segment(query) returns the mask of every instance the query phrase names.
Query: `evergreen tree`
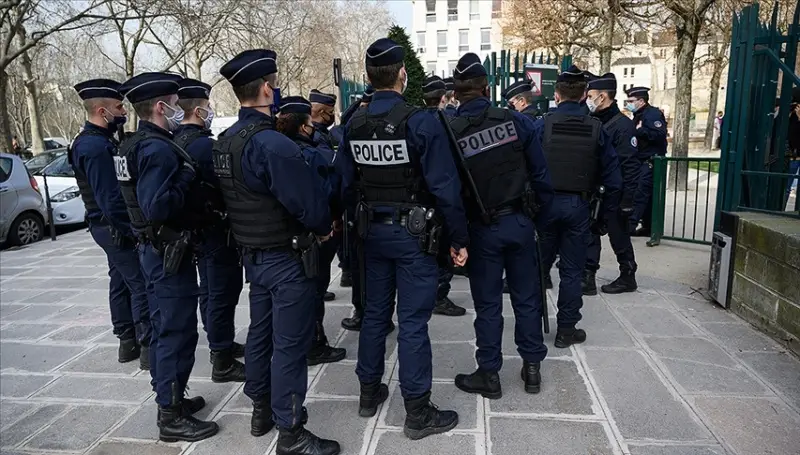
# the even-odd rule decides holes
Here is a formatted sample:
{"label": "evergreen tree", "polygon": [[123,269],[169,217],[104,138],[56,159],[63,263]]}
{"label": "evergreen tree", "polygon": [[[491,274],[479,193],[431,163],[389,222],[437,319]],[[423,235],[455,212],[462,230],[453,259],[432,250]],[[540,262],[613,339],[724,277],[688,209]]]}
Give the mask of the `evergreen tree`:
{"label": "evergreen tree", "polygon": [[405,48],[405,55],[404,62],[406,70],[408,74],[408,84],[404,95],[408,103],[417,106],[424,106],[422,87],[425,77],[425,73],[422,65],[410,41],[410,37],[406,32],[404,28],[398,25],[393,25],[390,29],[387,37]]}

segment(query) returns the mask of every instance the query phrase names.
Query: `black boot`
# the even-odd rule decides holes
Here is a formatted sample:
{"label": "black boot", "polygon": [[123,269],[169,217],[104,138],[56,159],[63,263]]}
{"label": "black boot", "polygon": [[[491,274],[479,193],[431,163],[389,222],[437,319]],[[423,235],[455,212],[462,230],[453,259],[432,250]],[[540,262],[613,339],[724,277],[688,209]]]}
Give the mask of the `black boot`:
{"label": "black boot", "polygon": [[[203,397],[198,396],[193,398],[183,398],[181,401],[181,406],[183,415],[189,416],[193,415],[201,410],[205,407],[206,403]],[[158,412],[158,416],[159,424],[160,426],[161,414],[161,408],[159,406]]]}
{"label": "black boot", "polygon": [[498,399],[502,397],[502,392],[501,385],[498,373],[479,369],[471,374],[458,374],[455,378],[455,385],[461,390],[468,393],[479,394],[485,398],[494,399]]}
{"label": "black boot", "polygon": [[595,276],[596,272],[593,270],[589,270],[584,270],[584,274],[582,282],[582,295],[587,296],[592,296],[597,295],[596,279]]}
{"label": "black boot", "polygon": [[[210,421],[208,422],[199,420],[187,413],[184,409],[183,399],[178,390],[178,383],[172,382],[172,405],[165,407],[159,406],[158,420],[159,434],[159,439],[164,442],[176,442],[180,441],[195,442],[208,438],[214,435],[218,432],[219,428],[216,422]],[[203,399],[202,404],[206,404]]]}
{"label": "black boot", "polygon": [[601,287],[602,292],[608,294],[617,294],[629,292],[635,292],[638,288],[635,277],[635,274],[631,272],[622,272],[618,278],[610,283],[602,286]]}
{"label": "black boot", "polygon": [[442,298],[444,299],[438,300],[433,310],[433,313],[436,314],[448,316],[462,316],[466,313],[466,309],[455,304],[447,297]]}
{"label": "black boot", "polygon": [[548,272],[545,276],[544,283],[545,281],[545,289],[551,289],[553,288],[553,284],[552,279],[549,273]]}
{"label": "black boot", "polygon": [[119,363],[126,363],[140,358],[141,352],[140,347],[136,339],[132,337],[133,338],[119,339],[118,360]]}
{"label": "black boot", "polygon": [[534,394],[540,392],[541,379],[540,368],[540,362],[531,362],[523,361],[523,366],[521,372],[521,378],[524,384],[525,392]]}
{"label": "black boot", "polygon": [[264,435],[270,431],[274,426],[274,422],[272,418],[271,401],[269,397],[264,398],[253,402],[253,409],[251,417],[251,435],[255,437],[259,437]]}
{"label": "black boot", "polygon": [[458,423],[458,414],[454,411],[441,411],[434,405],[430,401],[430,391],[424,395],[418,398],[412,399],[405,399],[404,402],[407,415],[405,420],[404,433],[409,439],[416,440],[435,434],[444,433],[453,429]]}
{"label": "black boot", "polygon": [[506,294],[510,294],[510,291],[508,283],[506,278],[504,278],[503,281],[503,293]]}
{"label": "black boot", "polygon": [[359,414],[362,417],[373,417],[377,412],[377,407],[388,398],[389,393],[387,385],[378,381],[371,384],[360,383]]}
{"label": "black boot", "polygon": [[347,330],[354,331],[360,331],[363,319],[363,311],[354,310],[353,315],[349,318],[344,318],[341,323],[342,327]]}
{"label": "black boot", "polygon": [[352,277],[352,272],[343,270],[342,273],[340,280],[340,286],[343,287],[352,287],[353,282]]}
{"label": "black boot", "polygon": [[301,423],[293,428],[287,429],[279,428],[279,435],[276,448],[276,455],[338,455],[341,449],[339,443],[335,441],[320,438],[304,428]]}
{"label": "black boot", "polygon": [[326,301],[332,301],[336,299],[335,293],[327,291],[324,293],[323,300]]}
{"label": "black boot", "polygon": [[241,344],[234,341],[231,346],[231,350],[234,358],[243,358],[245,355],[245,346]]}
{"label": "black boot", "polygon": [[212,375],[212,381],[216,383],[233,382],[245,382],[245,370],[244,365],[233,357],[233,353],[231,349],[216,351],[211,351]]}
{"label": "black boot", "polygon": [[324,332],[324,328],[321,323],[318,322],[315,331],[315,336],[310,350],[307,355],[307,365],[312,366],[325,363],[332,363],[340,361],[346,357],[346,350],[342,348],[335,348],[330,346]]}
{"label": "black boot", "polygon": [[145,371],[149,371],[151,367],[150,361],[149,346],[147,345],[142,345],[140,348],[140,354],[139,359],[140,365],[140,369]]}
{"label": "black boot", "polygon": [[586,333],[583,329],[567,328],[558,327],[554,345],[558,348],[568,348],[570,345],[583,343],[586,339]]}

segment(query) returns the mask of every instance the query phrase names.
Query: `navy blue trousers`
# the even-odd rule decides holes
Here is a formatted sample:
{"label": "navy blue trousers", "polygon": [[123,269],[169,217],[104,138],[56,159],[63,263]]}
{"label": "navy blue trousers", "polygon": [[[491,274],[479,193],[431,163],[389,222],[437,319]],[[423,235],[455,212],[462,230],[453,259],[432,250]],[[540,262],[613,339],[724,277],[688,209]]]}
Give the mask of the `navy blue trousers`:
{"label": "navy blue trousers", "polygon": [[468,268],[471,292],[477,314],[474,323],[477,345],[476,358],[479,368],[488,371],[499,371],[503,365],[502,350],[502,336],[504,327],[503,308],[503,271],[505,270],[510,292],[511,302],[515,317],[515,341],[519,355],[526,361],[539,362],[546,357],[547,349],[543,342],[542,323],[542,305],[539,278],[539,265],[536,257],[535,228],[533,221],[523,214],[508,214],[488,226],[478,222],[471,223]]}
{"label": "navy blue trousers", "polygon": [[652,212],[653,178],[653,170],[651,161],[647,160],[641,164],[640,172],[639,183],[634,199],[634,210],[631,219],[631,225],[634,229],[640,220],[644,229],[648,230],[651,228]]}
{"label": "navy blue trousers", "polygon": [[[606,223],[609,239],[619,265],[619,269],[621,273],[635,273],[637,269],[634,252],[629,229],[629,220],[623,220],[618,212],[606,215]],[[602,246],[600,235],[590,234],[590,242],[587,251],[586,270],[598,271],[600,267],[599,263]]]}
{"label": "navy blue trousers", "polygon": [[197,259],[197,266],[200,279],[200,293],[199,300],[200,312],[204,328],[207,334],[210,350],[215,351],[229,349],[234,341],[235,331],[234,315],[243,286],[243,271],[240,261],[239,253],[236,247],[227,245],[227,237],[224,231],[215,230],[206,232]]}
{"label": "navy blue trousers", "polygon": [[299,257],[295,252],[287,251],[262,251],[246,252],[243,256],[245,271],[250,284],[250,320],[245,353],[246,380],[243,392],[253,400],[270,399],[275,422],[281,428],[292,428],[300,422],[307,386],[307,365],[306,355],[311,345],[315,316],[315,300],[317,285],[316,281],[306,277]]}

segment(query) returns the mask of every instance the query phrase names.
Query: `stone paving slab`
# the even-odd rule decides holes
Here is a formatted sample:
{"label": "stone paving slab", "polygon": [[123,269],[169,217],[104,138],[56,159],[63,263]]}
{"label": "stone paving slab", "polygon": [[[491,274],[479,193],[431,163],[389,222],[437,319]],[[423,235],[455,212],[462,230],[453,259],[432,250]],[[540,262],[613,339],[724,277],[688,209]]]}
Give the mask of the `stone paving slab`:
{"label": "stone paving slab", "polygon": [[[330,344],[348,349],[345,362],[309,368],[309,429],[341,442],[344,454],[542,455],[795,455],[800,444],[800,361],[732,314],[704,300],[688,286],[645,275],[638,276],[639,290],[631,294],[585,297],[581,326],[588,331],[587,343],[567,349],[554,348],[557,289],[548,291],[552,332],[544,337],[549,357],[543,362],[543,385],[540,394],[525,394],[519,375],[521,364],[514,341],[515,322],[508,295],[504,296],[502,399],[491,400],[459,391],[453,384],[454,375],[475,370],[474,310],[467,278],[455,277],[451,299],[467,308],[467,315],[456,319],[434,315],[429,323],[433,358],[433,401],[443,409],[457,409],[461,424],[451,433],[411,442],[402,433],[405,414],[399,381],[397,331],[387,337],[384,381],[390,384],[390,397],[369,420],[357,415],[358,382],[355,373],[359,333],[343,331],[339,321],[351,314],[351,290],[339,287],[339,270],[334,267],[330,289],[337,297],[327,305],[325,325]],[[116,360],[117,339],[110,330],[106,259],[84,231],[0,254],[0,455],[170,455],[227,453],[265,455],[275,453],[276,431],[257,439],[249,435],[251,403],[238,383],[212,384],[206,334],[201,330],[188,396],[203,395],[208,405],[197,416],[218,421],[222,430],[212,439],[198,443],[163,444],[156,441],[155,408],[148,372],[139,371],[135,362],[120,365]],[[249,317],[246,285],[236,313],[237,340],[244,343]],[[598,284],[616,278],[617,270],[607,267],[598,273]],[[636,254],[656,254],[654,248]]]}

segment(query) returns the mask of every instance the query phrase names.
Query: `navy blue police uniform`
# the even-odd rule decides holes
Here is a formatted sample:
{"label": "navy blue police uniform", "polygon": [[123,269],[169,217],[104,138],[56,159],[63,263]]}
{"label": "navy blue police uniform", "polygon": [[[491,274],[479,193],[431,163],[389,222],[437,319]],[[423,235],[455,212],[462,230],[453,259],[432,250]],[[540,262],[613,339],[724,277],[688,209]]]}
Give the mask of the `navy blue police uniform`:
{"label": "navy blue police uniform", "polygon": [[[578,100],[559,102],[556,110],[537,122],[536,136],[538,141],[542,144],[555,191],[554,203],[541,214],[541,232],[543,260],[548,271],[555,259],[556,254],[560,254],[557,329],[555,346],[561,348],[585,341],[586,332],[575,327],[581,318],[582,298],[582,281],[586,262],[587,246],[590,241],[590,201],[598,191],[600,185],[604,187],[602,208],[608,213],[616,213],[622,184],[618,158],[608,135],[603,129],[600,121],[584,114]],[[557,94],[559,83],[585,83],[584,73],[574,66],[559,75],[556,90]]]}
{"label": "navy blue police uniform", "polygon": [[598,111],[596,102],[591,103],[592,116],[600,120],[609,136],[618,156],[623,183],[618,212],[610,214],[604,221],[605,229],[593,231],[587,252],[586,271],[582,287],[583,295],[596,295],[595,273],[599,268],[601,248],[601,232],[607,230],[610,242],[619,264],[620,277],[609,284],[601,286],[601,290],[605,293],[633,292],[637,289],[635,274],[637,267],[629,230],[629,219],[633,210],[634,197],[637,190],[640,169],[634,123],[620,111],[615,100],[610,96],[617,91],[617,82],[614,73],[608,73],[601,76],[591,78],[587,85],[587,90],[598,90],[611,104],[607,107]]}
{"label": "navy blue police uniform", "polygon": [[[140,369],[150,369],[149,349],[151,338],[151,328],[145,279],[142,273],[133,233],[127,211],[114,171],[114,158],[118,144],[113,134],[127,121],[127,116],[115,116],[107,111],[103,114],[106,125],[97,125],[88,120],[69,148],[69,158],[86,211],[86,218],[92,238],[106,253],[109,269],[109,302],[113,332],[119,339],[118,361],[122,363],[140,359]],[[105,99],[120,101],[124,98],[118,91],[120,84],[109,79],[93,79],[78,84],[74,87],[82,100]]]}
{"label": "navy blue police uniform", "polygon": [[[386,337],[390,330],[394,298],[397,293],[398,336],[400,371],[400,387],[407,413],[404,431],[409,438],[416,439],[450,430],[457,425],[458,417],[454,411],[438,411],[430,402],[432,379],[432,356],[428,325],[435,304],[438,275],[436,256],[438,248],[434,241],[443,221],[451,246],[457,249],[467,246],[468,238],[457,170],[447,147],[445,131],[432,112],[415,108],[407,104],[399,92],[381,88],[375,92],[369,105],[355,113],[346,127],[337,162],[342,161],[343,199],[351,210],[358,210],[356,222],[363,247],[366,297],[356,373],[361,383],[360,416],[372,416],[388,395],[388,387],[381,383],[385,365]],[[402,46],[384,37],[372,44],[366,51],[366,66],[385,67],[403,62],[405,54]],[[403,67],[399,77],[408,77]]]}
{"label": "navy blue police uniform", "polygon": [[[184,394],[194,363],[198,336],[197,327],[198,285],[191,244],[193,231],[202,225],[206,213],[190,201],[194,189],[196,171],[181,149],[173,141],[171,132],[150,121],[141,119],[136,133],[121,143],[116,159],[117,175],[134,231],[140,242],[140,261],[151,292],[150,307],[154,335],[151,344],[153,381],[159,408],[158,423],[160,439],[165,442],[202,440],[217,433],[218,427],[215,422],[202,422],[191,415],[205,405],[203,398],[185,399]],[[171,113],[166,119],[170,131],[178,127],[182,111],[169,98],[176,95],[181,76],[163,73],[142,73],[121,84],[120,91],[133,105],[151,100]]]}
{"label": "navy blue police uniform", "polygon": [[[339,237],[334,236],[319,245],[319,274],[316,279],[316,313],[314,335],[308,355],[307,362],[309,366],[325,363],[331,363],[341,361],[346,355],[346,349],[330,347],[324,330],[325,302],[325,294],[331,278],[331,264],[337,250]],[[321,183],[332,214],[341,216],[341,210],[338,201],[338,192],[334,198],[334,186],[338,190],[339,186],[332,170],[332,149],[322,150],[325,146],[317,142],[303,132],[302,128],[297,132],[280,131],[285,134],[299,146],[306,161],[314,172],[317,178],[321,179]],[[282,98],[279,110],[279,116],[295,114],[310,117],[312,110],[312,104],[304,98],[296,96]],[[314,137],[318,137],[315,128]]]}
{"label": "navy blue police uniform", "polygon": [[[334,455],[339,453],[339,443],[321,440],[304,428],[308,418],[304,405],[308,379],[307,354],[311,345],[314,325],[316,286],[313,254],[316,237],[328,235],[331,230],[331,217],[322,179],[306,162],[300,149],[293,141],[276,131],[272,116],[259,110],[269,101],[270,113],[277,111],[277,89],[267,77],[277,73],[276,52],[264,49],[254,49],[240,53],[221,67],[220,72],[236,90],[241,86],[258,84],[258,98],[239,100],[245,103],[261,103],[254,107],[241,107],[238,120],[217,140],[214,151],[215,173],[219,179],[233,237],[241,248],[246,275],[250,285],[250,319],[245,354],[246,378],[244,392],[253,402],[251,435],[264,436],[275,424],[279,430],[277,453],[286,454]],[[271,99],[263,91],[270,86],[273,92]]]}
{"label": "navy blue police uniform", "polygon": [[453,100],[454,84],[454,80],[452,76],[444,79],[445,85],[446,94],[448,98],[448,102],[444,108],[444,112],[447,117],[452,118],[457,115],[457,107],[458,106],[449,101]]}
{"label": "navy blue police uniform", "polygon": [[[243,272],[237,245],[229,239],[227,222],[221,219],[198,232],[197,267],[199,279],[199,304],[201,319],[208,338],[212,368],[212,382],[243,382],[245,378],[244,365],[235,358],[244,356],[244,346],[234,341],[235,331],[234,319],[236,308],[243,286]],[[175,142],[189,154],[198,165],[197,177],[209,194],[209,198],[219,198],[219,183],[214,173],[212,157],[213,140],[210,128],[213,117],[212,111],[207,107],[199,109],[205,112],[204,125],[184,122],[174,132]],[[211,86],[198,80],[186,78],[181,81],[178,91],[179,102],[185,100],[209,100]],[[186,114],[192,115],[193,106]]]}
{"label": "navy blue police uniform", "polygon": [[[638,143],[638,154],[640,163],[640,173],[638,189],[634,201],[635,206],[631,218],[631,231],[635,230],[640,220],[642,224],[641,228],[634,233],[640,236],[650,236],[652,212],[653,172],[653,156],[666,156],[667,146],[667,123],[662,112],[657,108],[649,104],[649,88],[641,87],[634,87],[627,90],[626,93],[629,99],[640,98],[645,101],[645,105],[635,110],[633,120],[636,127],[636,136]],[[628,106],[629,110],[634,107]]]}
{"label": "navy blue police uniform", "polygon": [[[450,241],[443,236],[440,242],[441,247],[437,259],[439,270],[439,277],[438,281],[436,305],[432,313],[450,316],[461,316],[466,314],[466,309],[455,305],[449,298],[454,265],[450,253]],[[429,76],[423,82],[423,93],[426,103],[436,103],[427,107],[435,114],[439,107],[439,102],[446,92],[446,84],[439,76]],[[453,118],[449,116],[445,113],[446,118]]]}
{"label": "navy blue police uniform", "polygon": [[[462,391],[479,394],[492,399],[501,398],[502,390],[498,374],[502,367],[503,301],[503,271],[507,275],[515,317],[515,342],[523,363],[521,374],[526,392],[537,393],[540,389],[540,364],[547,354],[542,331],[542,302],[539,282],[536,237],[534,221],[538,207],[546,207],[552,202],[553,192],[540,142],[534,140],[534,122],[524,115],[505,109],[492,107],[486,91],[482,95],[460,104],[457,116],[450,124],[464,159],[465,171],[471,174],[476,187],[466,205],[470,223],[471,252],[468,264],[471,293],[475,305],[476,359],[479,368],[474,373],[456,375],[455,384]],[[487,73],[476,53],[467,53],[460,59],[453,74],[457,81],[485,80]]]}

